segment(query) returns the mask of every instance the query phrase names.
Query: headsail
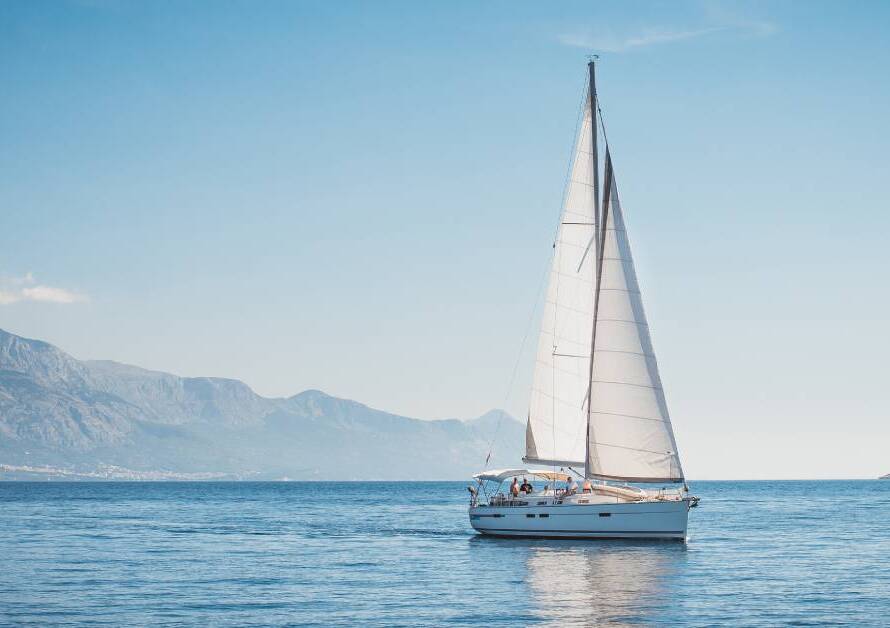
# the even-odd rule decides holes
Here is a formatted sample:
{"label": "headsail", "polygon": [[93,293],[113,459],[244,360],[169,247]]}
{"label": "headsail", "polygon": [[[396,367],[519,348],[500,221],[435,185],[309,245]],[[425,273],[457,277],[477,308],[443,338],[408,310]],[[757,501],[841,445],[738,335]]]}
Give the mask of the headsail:
{"label": "headsail", "polygon": [[587,474],[591,477],[643,482],[682,481],[683,475],[640,294],[610,156],[607,147],[603,227],[598,255],[601,261],[596,309],[596,325],[591,384],[591,398],[588,443]]}
{"label": "headsail", "polygon": [[583,466],[586,455],[588,414],[587,410],[594,297],[596,252],[595,239],[596,204],[594,190],[594,164],[592,130],[593,117],[589,95],[577,141],[556,242],[543,314],[528,417],[525,461],[548,464]]}

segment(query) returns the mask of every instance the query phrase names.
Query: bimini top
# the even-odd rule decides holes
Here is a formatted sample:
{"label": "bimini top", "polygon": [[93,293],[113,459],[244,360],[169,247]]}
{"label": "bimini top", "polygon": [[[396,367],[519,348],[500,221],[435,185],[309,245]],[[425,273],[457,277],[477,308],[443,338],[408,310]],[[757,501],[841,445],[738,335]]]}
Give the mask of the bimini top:
{"label": "bimini top", "polygon": [[474,474],[473,478],[482,481],[501,481],[513,477],[531,476],[554,481],[567,481],[570,475],[564,472],[556,472],[540,469],[536,470],[532,469],[497,469]]}

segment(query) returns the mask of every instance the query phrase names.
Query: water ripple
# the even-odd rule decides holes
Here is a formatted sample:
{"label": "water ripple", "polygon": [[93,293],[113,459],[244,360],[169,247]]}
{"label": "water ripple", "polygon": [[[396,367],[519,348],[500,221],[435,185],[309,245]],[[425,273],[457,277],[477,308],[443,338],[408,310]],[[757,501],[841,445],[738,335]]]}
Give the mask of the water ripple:
{"label": "water ripple", "polygon": [[531,541],[482,538],[473,534],[467,523],[464,483],[132,483],[0,483],[0,624],[195,625],[577,626],[600,625],[884,625],[890,612],[890,533],[890,482],[704,482],[693,485],[703,504],[692,513],[689,544],[632,541]]}

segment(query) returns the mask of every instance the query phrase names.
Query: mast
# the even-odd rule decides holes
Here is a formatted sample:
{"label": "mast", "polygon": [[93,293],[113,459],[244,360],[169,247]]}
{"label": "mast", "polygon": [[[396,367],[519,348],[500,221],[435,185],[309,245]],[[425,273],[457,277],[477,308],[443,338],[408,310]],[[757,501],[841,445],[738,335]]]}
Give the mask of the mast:
{"label": "mast", "polygon": [[595,236],[597,243],[599,239],[600,219],[599,221],[600,201],[598,157],[598,118],[597,114],[598,106],[595,79],[595,60],[598,56],[594,55],[589,62],[588,66],[589,70],[589,84],[591,123],[592,145],[593,194],[594,198],[594,210],[597,217],[595,220]]}
{"label": "mast", "polygon": [[601,223],[598,157],[597,95],[595,77],[595,61],[597,56],[593,55],[588,63],[589,77],[589,104],[591,117],[592,151],[591,161],[593,173],[594,225],[594,247],[596,256],[594,262],[596,270],[596,285],[594,299],[594,319],[591,339],[589,377],[587,401],[588,410],[585,437],[587,441],[584,470],[584,476],[589,478],[590,448],[590,415],[592,404],[592,389],[594,346],[596,331],[596,302],[598,298],[601,269],[600,254],[600,235]]}

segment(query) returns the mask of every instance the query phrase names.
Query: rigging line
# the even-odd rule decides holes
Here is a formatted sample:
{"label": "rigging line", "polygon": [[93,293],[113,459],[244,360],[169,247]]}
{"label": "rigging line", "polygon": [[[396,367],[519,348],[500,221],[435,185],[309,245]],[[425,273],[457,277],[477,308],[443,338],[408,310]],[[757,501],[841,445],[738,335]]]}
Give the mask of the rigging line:
{"label": "rigging line", "polygon": [[[532,307],[517,357],[513,367],[512,372],[502,406],[503,409],[506,406],[512,391],[519,365],[521,361],[524,350],[541,297],[545,281],[549,273],[549,264],[547,264],[538,283]],[[498,416],[498,420],[496,424],[496,428],[489,445],[484,471],[487,469],[493,449],[505,411],[502,409]]]}
{"label": "rigging line", "polygon": [[592,188],[596,187],[591,183],[574,179],[570,179],[570,183],[578,185],[580,185],[591,188]]}
{"label": "rigging line", "polygon": [[601,108],[599,99],[597,97],[596,103],[597,111],[599,115],[600,128],[602,129],[603,137],[604,148],[608,149],[608,143],[603,113]]}

